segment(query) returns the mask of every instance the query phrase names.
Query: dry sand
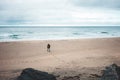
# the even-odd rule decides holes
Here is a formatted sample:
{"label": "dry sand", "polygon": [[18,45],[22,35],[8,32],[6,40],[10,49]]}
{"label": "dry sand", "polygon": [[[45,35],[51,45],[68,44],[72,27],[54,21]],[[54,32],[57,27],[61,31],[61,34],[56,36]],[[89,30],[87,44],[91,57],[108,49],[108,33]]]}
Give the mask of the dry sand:
{"label": "dry sand", "polygon": [[[44,71],[55,74],[56,75],[60,75],[60,77],[69,76],[82,75],[96,74],[100,74],[101,70],[105,68],[104,67],[109,65],[113,63],[120,65],[120,38],[98,38],[94,39],[85,39],[67,40],[52,40],[34,41],[27,41],[9,42],[0,42],[0,80],[4,80],[15,77],[19,75],[21,70],[25,68],[34,68],[39,70]],[[51,52],[47,52],[47,51],[46,47],[49,42],[51,45]]]}

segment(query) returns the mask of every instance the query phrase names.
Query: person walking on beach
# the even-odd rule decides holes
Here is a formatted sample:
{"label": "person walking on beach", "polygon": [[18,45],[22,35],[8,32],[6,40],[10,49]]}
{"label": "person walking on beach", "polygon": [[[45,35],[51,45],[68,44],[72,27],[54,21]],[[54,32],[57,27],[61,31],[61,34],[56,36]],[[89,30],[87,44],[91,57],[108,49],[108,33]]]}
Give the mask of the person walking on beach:
{"label": "person walking on beach", "polygon": [[50,44],[48,44],[47,47],[47,52],[50,52]]}

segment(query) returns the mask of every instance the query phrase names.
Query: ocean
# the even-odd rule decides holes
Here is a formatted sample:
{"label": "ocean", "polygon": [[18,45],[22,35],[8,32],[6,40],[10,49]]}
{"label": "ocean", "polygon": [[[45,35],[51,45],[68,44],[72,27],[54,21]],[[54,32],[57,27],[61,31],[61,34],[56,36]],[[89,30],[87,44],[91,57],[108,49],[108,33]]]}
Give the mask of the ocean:
{"label": "ocean", "polygon": [[31,26],[33,27],[25,26],[21,26],[23,27],[17,26],[12,27],[1,26],[0,29],[0,42],[14,41],[29,40],[54,40],[69,39],[73,39],[88,38],[99,38],[114,37],[120,37],[120,26],[92,26],[94,27],[90,26],[84,26],[80,27],[76,26],[70,27],[69,26],[65,27],[61,26],[63,27],[58,26],[54,27],[41,27]]}

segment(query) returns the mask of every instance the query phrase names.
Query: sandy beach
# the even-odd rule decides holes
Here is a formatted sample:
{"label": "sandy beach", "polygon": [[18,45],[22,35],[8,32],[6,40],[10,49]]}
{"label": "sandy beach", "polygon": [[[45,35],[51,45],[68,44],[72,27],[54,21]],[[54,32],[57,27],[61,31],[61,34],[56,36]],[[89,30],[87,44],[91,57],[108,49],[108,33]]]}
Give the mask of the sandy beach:
{"label": "sandy beach", "polygon": [[[120,38],[96,38],[92,39],[87,39],[59,40],[50,40],[30,41],[26,41],[6,42],[0,42],[0,80],[11,80],[15,77],[19,75],[20,75],[21,70],[25,69],[26,68],[33,68],[42,71],[48,72],[53,74],[57,76],[61,76],[57,79],[59,80],[63,77],[66,76],[70,76],[81,75],[85,74],[86,75],[81,77],[85,79],[81,79],[81,80],[85,80],[86,76],[90,77],[90,74],[96,74],[100,75],[102,70],[107,66],[113,63],[115,63],[118,65],[120,65]],[[51,52],[47,52],[47,47],[46,47],[49,42],[51,45]]]}

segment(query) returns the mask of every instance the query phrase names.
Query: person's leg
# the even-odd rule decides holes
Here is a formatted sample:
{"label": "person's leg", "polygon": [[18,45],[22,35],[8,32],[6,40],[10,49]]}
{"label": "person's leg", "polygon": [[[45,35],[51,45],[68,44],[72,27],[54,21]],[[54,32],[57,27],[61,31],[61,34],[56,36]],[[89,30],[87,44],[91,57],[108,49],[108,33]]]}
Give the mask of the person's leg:
{"label": "person's leg", "polygon": [[49,47],[49,51],[50,53],[50,49]]}
{"label": "person's leg", "polygon": [[47,47],[47,52],[49,52],[49,49]]}
{"label": "person's leg", "polygon": [[50,48],[48,49],[49,51],[50,53]]}

